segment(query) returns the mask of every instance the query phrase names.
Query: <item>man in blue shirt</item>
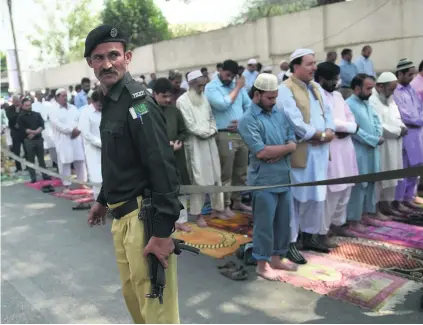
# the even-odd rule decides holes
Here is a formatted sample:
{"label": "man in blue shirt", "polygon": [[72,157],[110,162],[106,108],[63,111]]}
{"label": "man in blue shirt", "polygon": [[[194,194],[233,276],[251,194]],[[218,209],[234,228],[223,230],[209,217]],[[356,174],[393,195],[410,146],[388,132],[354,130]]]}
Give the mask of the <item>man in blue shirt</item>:
{"label": "man in blue shirt", "polygon": [[[247,181],[248,185],[254,186],[290,184],[290,154],[296,150],[295,135],[284,113],[276,109],[275,105],[278,92],[278,82],[276,76],[268,74],[260,74],[254,84],[250,94],[253,101],[252,107],[245,114],[239,124],[239,132],[250,150],[250,161]],[[289,187],[276,187],[253,192],[253,213],[254,217],[253,240],[253,257],[258,261],[256,271],[258,275],[269,280],[280,280],[281,270],[293,271],[297,270],[297,266],[288,261],[281,260],[288,252],[290,242],[291,192]]]}
{"label": "man in blue shirt", "polygon": [[[205,94],[211,106],[213,114],[215,118],[218,131],[216,141],[218,148],[221,167],[221,178],[223,186],[240,185],[245,185],[247,173],[248,159],[248,149],[238,132],[238,122],[242,117],[244,113],[251,105],[251,101],[244,87],[245,81],[245,77],[238,77],[238,63],[232,60],[226,60],[223,65],[218,77],[209,82],[205,88]],[[231,200],[233,200],[233,209],[238,210],[251,211],[251,208],[241,202],[242,197],[240,192],[233,193],[225,193],[225,216],[232,217],[236,215],[230,210]]]}
{"label": "man in blue shirt", "polygon": [[339,65],[340,67],[340,73],[341,81],[340,90],[339,90],[342,95],[345,100],[352,95],[353,91],[351,88],[351,82],[358,72],[356,65],[352,61],[353,53],[351,49],[347,48],[342,50],[341,55],[342,59]]}
{"label": "man in blue shirt", "polygon": [[373,63],[370,57],[372,53],[372,49],[371,46],[367,45],[362,48],[362,53],[360,57],[355,61],[355,64],[357,68],[357,73],[360,74],[366,74],[371,76],[375,78],[376,76],[376,72],[375,74]]}
{"label": "man in blue shirt", "polygon": [[249,92],[253,85],[259,73],[257,70],[257,60],[255,59],[250,59],[247,64],[247,69],[243,71],[242,75],[245,77],[245,89]]}
{"label": "man in blue shirt", "polygon": [[87,105],[88,105],[88,92],[90,91],[91,87],[91,83],[89,78],[84,77],[83,79],[82,77],[81,84],[82,90],[76,94],[74,101],[75,106],[79,109]]}

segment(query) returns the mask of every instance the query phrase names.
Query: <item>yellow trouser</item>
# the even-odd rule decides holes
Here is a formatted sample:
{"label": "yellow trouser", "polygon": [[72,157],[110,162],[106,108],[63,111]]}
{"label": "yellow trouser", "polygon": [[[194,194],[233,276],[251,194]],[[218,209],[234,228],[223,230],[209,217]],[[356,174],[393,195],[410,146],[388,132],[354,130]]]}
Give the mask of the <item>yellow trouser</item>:
{"label": "yellow trouser", "polygon": [[[3,168],[5,174],[10,174],[10,165],[9,158],[7,155],[1,154],[1,165]],[[1,147],[6,149],[8,148],[6,139],[6,135],[1,135]]]}
{"label": "yellow trouser", "polygon": [[[122,284],[122,292],[128,309],[135,324],[179,324],[179,315],[177,281],[177,272],[176,257],[173,253],[168,259],[169,267],[165,270],[166,280],[166,285],[163,296],[164,303],[161,306],[158,299],[145,298],[145,295],[151,293],[151,286],[147,261],[143,255],[145,243],[144,236],[144,223],[138,219],[138,209],[118,220],[114,219],[112,226],[112,231],[116,257]],[[112,210],[123,203],[109,205]],[[138,200],[140,206],[141,196]]]}

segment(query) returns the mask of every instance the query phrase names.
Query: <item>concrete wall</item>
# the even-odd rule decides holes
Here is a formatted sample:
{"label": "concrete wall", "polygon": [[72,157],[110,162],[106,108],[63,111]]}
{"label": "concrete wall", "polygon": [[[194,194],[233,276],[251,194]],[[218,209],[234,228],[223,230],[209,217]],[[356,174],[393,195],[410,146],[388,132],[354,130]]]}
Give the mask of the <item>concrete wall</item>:
{"label": "concrete wall", "polygon": [[[370,44],[373,48],[372,59],[378,72],[394,69],[399,59],[406,57],[412,59],[417,65],[423,58],[423,25],[422,20],[423,0],[356,0],[314,8],[309,10],[270,18],[187,37],[179,38],[135,49],[130,71],[136,76],[155,72],[160,76],[167,76],[170,69],[177,69],[184,72],[206,66],[212,73],[217,63],[229,58],[237,60],[244,65],[249,58],[256,58],[265,65],[273,65],[276,73],[280,59],[287,59],[296,48],[307,47],[314,49],[318,60],[323,60],[327,50],[335,50],[339,53],[345,47],[353,48],[355,57],[359,55],[363,45]],[[95,80],[95,77],[83,59],[81,61],[47,70],[31,73],[28,78],[27,89],[53,88],[78,83],[82,77],[87,76]]]}

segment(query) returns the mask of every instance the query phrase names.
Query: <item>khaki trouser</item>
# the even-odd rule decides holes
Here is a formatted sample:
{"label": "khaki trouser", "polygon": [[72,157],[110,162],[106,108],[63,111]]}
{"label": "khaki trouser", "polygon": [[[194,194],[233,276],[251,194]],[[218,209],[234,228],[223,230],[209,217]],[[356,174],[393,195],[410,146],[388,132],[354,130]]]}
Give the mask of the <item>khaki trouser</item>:
{"label": "khaki trouser", "polygon": [[[7,155],[3,154],[1,154],[1,167],[3,168],[4,174],[9,175],[10,173],[10,163],[9,158]],[[1,147],[6,149],[8,148],[6,139],[6,135],[1,135]]]}
{"label": "khaki trouser", "polygon": [[[246,182],[248,162],[248,148],[238,133],[223,132],[219,132],[216,138],[216,142],[218,147],[221,167],[221,180],[223,186],[245,186]],[[225,207],[230,206],[232,200],[240,202],[242,198],[240,192],[235,192],[231,193],[224,193]]]}
{"label": "khaki trouser", "polygon": [[[114,219],[112,226],[112,230],[116,257],[122,284],[122,292],[128,309],[135,324],[179,324],[179,315],[177,281],[177,272],[176,257],[173,253],[168,259],[169,267],[165,270],[166,284],[163,295],[163,305],[160,304],[158,299],[146,298],[145,295],[151,293],[151,286],[147,261],[143,255],[145,243],[144,236],[144,227],[143,222],[138,219],[138,210],[132,212],[118,220]],[[123,203],[109,205],[110,208],[115,208]],[[137,198],[140,204],[141,197]]]}

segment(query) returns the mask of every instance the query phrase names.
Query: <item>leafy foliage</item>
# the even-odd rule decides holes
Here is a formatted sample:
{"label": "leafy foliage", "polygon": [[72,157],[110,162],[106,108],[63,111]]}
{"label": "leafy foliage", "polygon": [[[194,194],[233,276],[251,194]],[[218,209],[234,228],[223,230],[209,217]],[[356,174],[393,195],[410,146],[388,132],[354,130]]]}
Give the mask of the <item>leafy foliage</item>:
{"label": "leafy foliage", "polygon": [[5,72],[6,70],[7,72],[7,63],[6,54],[4,52],[0,52],[0,61],[1,73]]}
{"label": "leafy foliage", "polygon": [[154,4],[153,0],[105,0],[105,8],[102,15],[103,23],[112,24],[126,33],[130,37],[129,42],[129,49],[165,40],[170,38],[171,34],[168,28],[168,24],[166,20],[158,7]]}
{"label": "leafy foliage", "polygon": [[91,29],[98,25],[100,16],[92,14],[92,10],[90,10],[91,0],[82,0],[78,1],[64,0],[57,0],[53,3],[41,0],[36,1],[40,6],[41,4],[45,17],[42,18],[50,22],[45,30],[39,25],[34,25],[30,35],[27,37],[31,44],[39,50],[37,58],[38,62],[48,66],[60,65],[68,63],[75,60],[80,60],[83,56],[84,44],[86,36]]}

